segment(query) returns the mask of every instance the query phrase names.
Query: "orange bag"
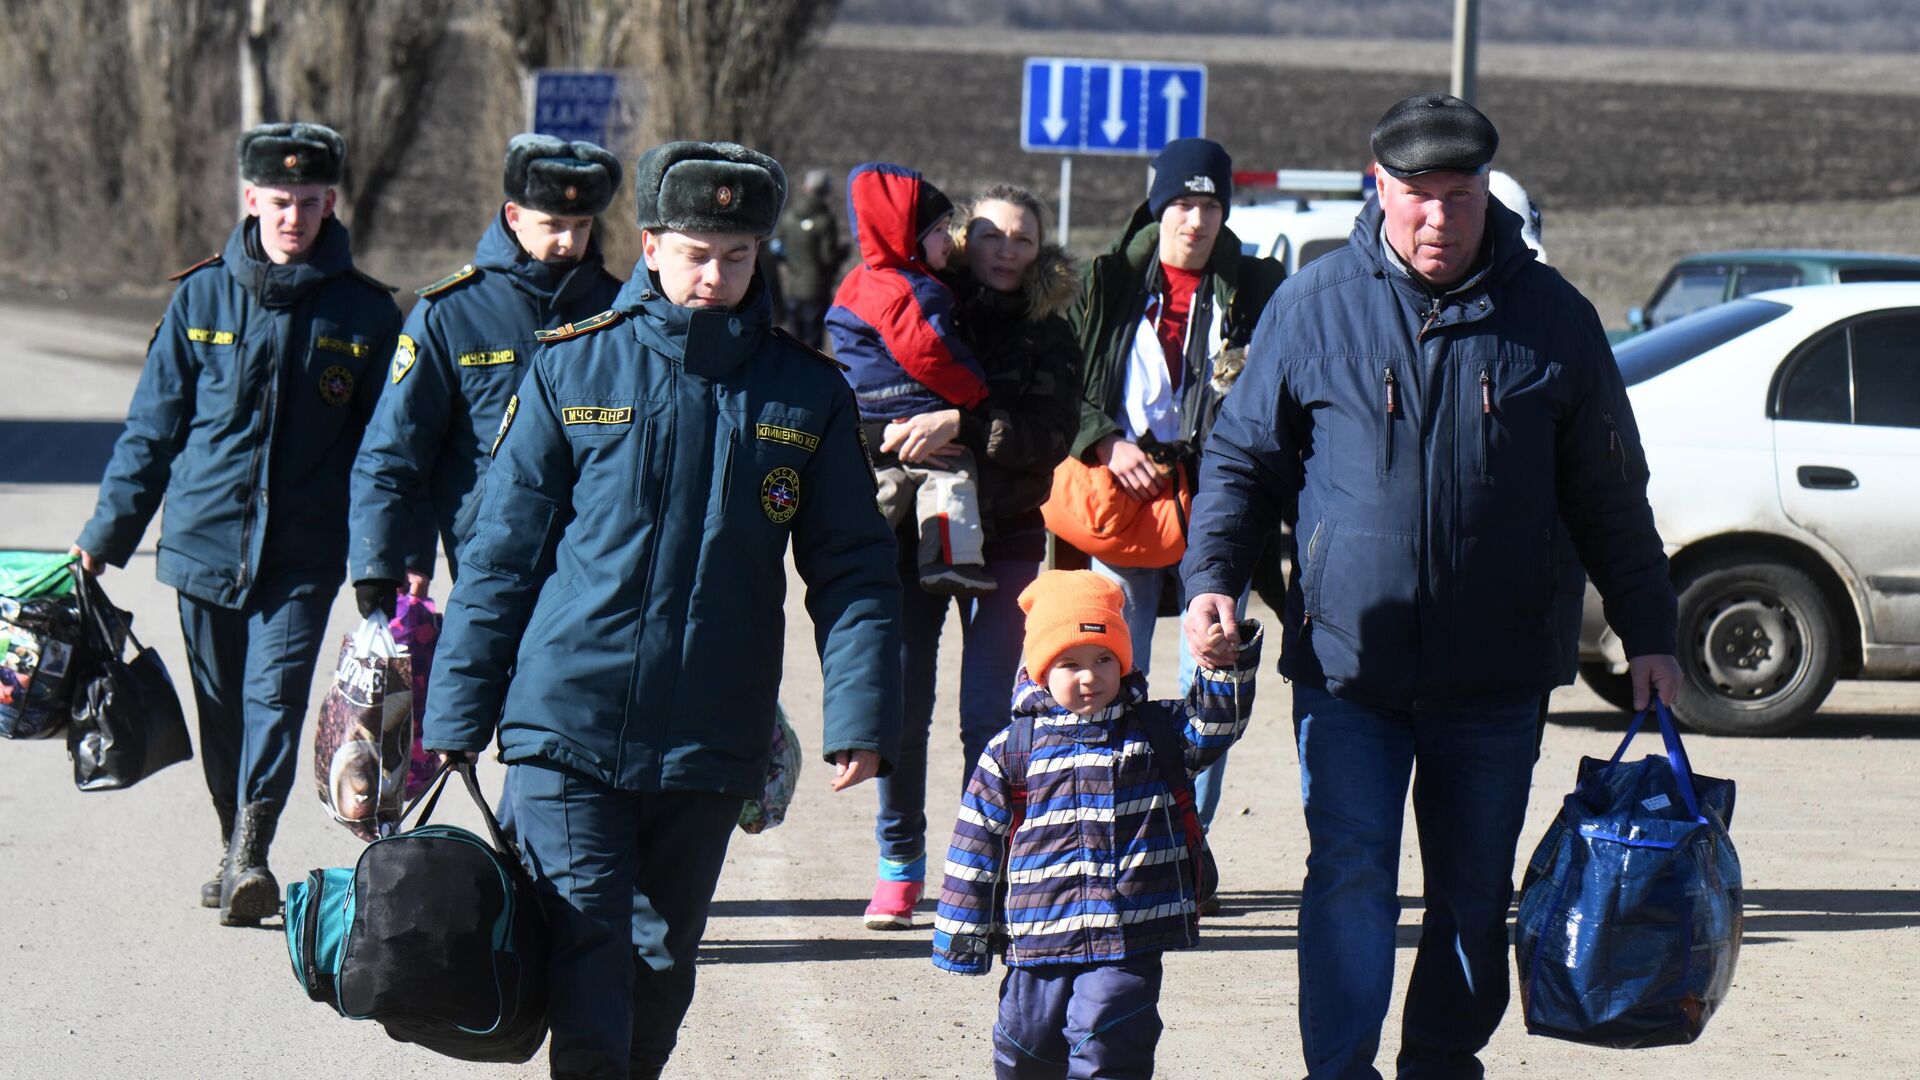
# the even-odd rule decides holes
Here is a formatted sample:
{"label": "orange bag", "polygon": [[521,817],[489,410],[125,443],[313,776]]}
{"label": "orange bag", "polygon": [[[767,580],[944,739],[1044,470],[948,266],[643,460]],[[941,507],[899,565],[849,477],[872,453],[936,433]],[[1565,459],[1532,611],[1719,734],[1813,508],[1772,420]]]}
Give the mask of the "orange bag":
{"label": "orange bag", "polygon": [[1091,466],[1071,456],[1057,466],[1049,499],[1041,508],[1046,525],[1058,538],[1107,565],[1132,568],[1161,568],[1177,564],[1184,554],[1193,493],[1182,466],[1175,465],[1170,472],[1171,486],[1151,501],[1142,502],[1124,491],[1106,466]]}

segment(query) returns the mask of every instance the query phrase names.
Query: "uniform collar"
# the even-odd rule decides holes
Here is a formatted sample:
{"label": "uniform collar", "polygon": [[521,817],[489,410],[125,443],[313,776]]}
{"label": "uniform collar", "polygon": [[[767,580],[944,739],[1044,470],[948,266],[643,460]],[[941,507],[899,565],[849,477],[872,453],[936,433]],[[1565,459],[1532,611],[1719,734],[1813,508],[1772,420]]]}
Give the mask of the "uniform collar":
{"label": "uniform collar", "polygon": [[314,288],[352,268],[350,233],[336,218],[330,216],[324,221],[310,257],[299,263],[277,264],[266,258],[258,236],[258,218],[250,215],[241,220],[230,235],[223,254],[223,263],[234,281],[252,294],[261,305],[271,308],[292,306]]}
{"label": "uniform collar", "polygon": [[535,259],[525,250],[505,222],[504,205],[476,247],[474,265],[484,270],[505,275],[517,288],[538,300],[557,307],[586,290],[598,276],[603,263],[597,230],[592,236],[586,254],[577,262],[561,265],[551,265]]}
{"label": "uniform collar", "polygon": [[742,304],[734,312],[697,309],[674,304],[657,291],[651,272],[643,261],[636,264],[634,276],[618,293],[613,307],[630,317],[636,338],[647,347],[681,364],[689,373],[711,379],[729,376],[759,349],[768,331],[770,306],[760,279],[756,276]]}

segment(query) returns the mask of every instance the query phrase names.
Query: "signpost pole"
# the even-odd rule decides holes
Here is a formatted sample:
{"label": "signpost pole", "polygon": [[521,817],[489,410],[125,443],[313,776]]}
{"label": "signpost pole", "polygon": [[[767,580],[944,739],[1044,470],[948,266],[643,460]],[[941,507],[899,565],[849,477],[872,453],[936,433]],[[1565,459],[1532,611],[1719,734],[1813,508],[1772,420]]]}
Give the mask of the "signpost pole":
{"label": "signpost pole", "polygon": [[1069,246],[1069,238],[1071,202],[1072,155],[1068,154],[1061,157],[1060,198],[1058,220],[1059,243],[1064,247]]}
{"label": "signpost pole", "polygon": [[1477,76],[1478,0],[1456,0],[1453,41],[1451,94],[1471,103],[1475,99]]}

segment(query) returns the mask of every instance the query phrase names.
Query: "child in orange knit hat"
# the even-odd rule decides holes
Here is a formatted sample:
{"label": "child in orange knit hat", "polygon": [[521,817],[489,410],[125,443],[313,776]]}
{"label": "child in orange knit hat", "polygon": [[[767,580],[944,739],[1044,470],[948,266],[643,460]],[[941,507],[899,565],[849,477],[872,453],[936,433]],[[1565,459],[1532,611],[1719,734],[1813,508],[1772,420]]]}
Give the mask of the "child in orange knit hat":
{"label": "child in orange knit hat", "polygon": [[1160,1026],[1161,952],[1195,943],[1197,898],[1208,890],[1202,835],[1192,802],[1192,778],[1234,743],[1248,724],[1260,648],[1258,621],[1244,620],[1234,671],[1200,668],[1185,700],[1147,700],[1145,676],[1135,670],[1120,586],[1092,571],[1046,571],[1017,598],[1027,617],[1022,671],[1013,696],[1013,723],[990,742],[968,782],[950,849],[934,934],[934,964],[953,973],[986,974],[997,950],[1007,966],[993,1038],[996,1077],[1023,1080],[1077,1075],[1150,1077]]}

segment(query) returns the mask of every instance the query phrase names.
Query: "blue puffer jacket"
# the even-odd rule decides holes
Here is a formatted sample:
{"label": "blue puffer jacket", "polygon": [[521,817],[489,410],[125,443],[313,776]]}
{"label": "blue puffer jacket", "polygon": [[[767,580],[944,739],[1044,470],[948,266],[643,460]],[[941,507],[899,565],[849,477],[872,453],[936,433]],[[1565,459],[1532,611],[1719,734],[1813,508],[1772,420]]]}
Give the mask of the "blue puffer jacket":
{"label": "blue puffer jacket", "polygon": [[1485,268],[1436,297],[1382,250],[1380,207],[1371,201],[1358,218],[1346,249],[1317,261],[1281,286],[1260,321],[1242,375],[1206,446],[1183,573],[1187,594],[1239,594],[1290,493],[1299,491],[1298,564],[1290,576],[1283,622],[1282,674],[1352,700],[1392,709],[1517,702],[1558,684],[1566,662],[1554,617],[1559,555],[1554,521],[1564,522],[1630,656],[1675,652],[1676,601],[1646,495],[1647,467],[1622,381],[1594,310],[1558,273],[1536,262],[1520,237],[1521,220],[1494,201],[1489,208]]}
{"label": "blue puffer jacket", "polygon": [[408,569],[431,576],[436,532],[452,563],[460,539],[454,525],[477,492],[503,411],[537,350],[536,332],[607,310],[623,283],[605,271],[596,238],[581,261],[566,267],[552,267],[529,256],[506,225],[502,211],[478,244],[472,264],[419,293],[423,298],[410,313],[387,375],[389,385],[354,465],[350,580],[401,580]]}
{"label": "blue puffer jacket", "polygon": [[259,248],[257,219],[248,217],[231,234],[223,253],[187,271],[154,335],[126,422],[103,479],[95,513],[77,541],[84,550],[115,565],[125,565],[163,499],[167,507],[156,560],[159,580],[206,603],[240,608],[255,581],[270,576],[292,579],[298,590],[337,589],[347,562],[348,472],[384,385],[383,369],[394,348],[401,317],[387,288],[353,270],[348,229],[329,217],[307,262],[276,266]]}
{"label": "blue puffer jacket", "polygon": [[437,651],[424,723],[429,748],[483,751],[498,724],[503,761],[549,761],[626,791],[695,790],[750,797],[763,793],[786,637],[783,616],[788,548],[803,580],[822,665],[825,758],[841,750],[877,750],[886,769],[897,752],[901,719],[900,598],[894,537],[876,506],[874,479],[860,444],[854,398],[834,363],[770,331],[767,301],[757,282],[739,312],[692,310],[664,300],[641,267],[608,313],[546,342],[506,412]]}

